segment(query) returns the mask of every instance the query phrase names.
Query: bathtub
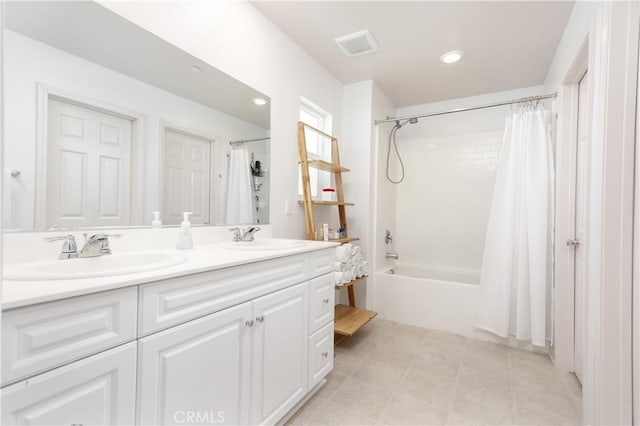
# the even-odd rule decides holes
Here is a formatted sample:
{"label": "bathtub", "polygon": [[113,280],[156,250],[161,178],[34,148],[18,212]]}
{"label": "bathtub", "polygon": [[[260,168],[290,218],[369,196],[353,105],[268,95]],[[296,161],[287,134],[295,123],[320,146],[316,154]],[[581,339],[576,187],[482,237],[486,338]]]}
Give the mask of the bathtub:
{"label": "bathtub", "polygon": [[380,271],[375,274],[374,295],[374,309],[382,318],[427,328],[441,330],[486,340],[491,340],[486,334],[474,329],[473,324],[479,292],[479,274],[472,271],[459,271],[409,265],[397,264],[393,268]]}

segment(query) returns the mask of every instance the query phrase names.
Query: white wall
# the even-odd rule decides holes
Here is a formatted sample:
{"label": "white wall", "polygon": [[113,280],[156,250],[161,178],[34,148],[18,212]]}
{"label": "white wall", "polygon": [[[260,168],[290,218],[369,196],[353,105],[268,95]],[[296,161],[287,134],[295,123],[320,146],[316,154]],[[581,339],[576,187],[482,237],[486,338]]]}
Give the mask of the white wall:
{"label": "white wall", "polygon": [[297,134],[296,125],[299,115],[299,100],[302,95],[333,115],[334,134],[340,139],[343,87],[338,81],[252,5],[246,2],[220,1],[211,2],[193,1],[174,2],[102,2],[106,7],[195,56],[271,97],[271,188],[270,219],[273,229],[274,236],[305,238],[304,210],[295,204],[292,216],[284,215],[285,199],[297,200]]}
{"label": "white wall", "polygon": [[[372,229],[372,238],[375,257],[372,257],[374,272],[389,268],[394,262],[385,258],[385,252],[396,252],[396,210],[395,206],[397,186],[389,182],[385,176],[387,144],[389,135],[392,125],[388,124],[375,125],[373,153],[374,151],[374,163],[372,180],[375,184],[373,195],[374,206],[373,211],[375,216]],[[379,120],[396,115],[396,107],[388,97],[378,86],[374,84],[373,101],[373,120]],[[386,229],[392,233],[394,241],[388,245],[384,241]],[[395,173],[395,166],[390,170]]]}
{"label": "white wall", "polygon": [[[497,107],[421,119],[417,124],[405,124],[396,134],[400,153],[405,164],[405,180],[396,187],[396,239],[395,243],[402,263],[415,264],[446,270],[456,270],[473,273],[480,272],[494,181],[502,142],[505,119],[510,107]],[[398,109],[398,117],[473,106],[541,94],[543,89],[540,85],[526,88],[435,103],[412,106]],[[397,162],[392,150],[391,162]]]}
{"label": "white wall", "polygon": [[26,229],[34,226],[36,136],[37,84],[62,91],[139,114],[143,114],[144,160],[144,179],[143,224],[150,224],[152,210],[160,210],[159,184],[161,165],[160,151],[161,137],[161,120],[183,129],[188,129],[215,138],[216,160],[215,179],[221,183],[215,211],[220,218],[226,171],[226,155],[229,140],[263,137],[269,135],[267,130],[146,84],[9,30],[5,30],[5,103],[11,107],[6,109],[5,144],[5,168],[22,171],[20,178],[10,180],[11,205],[4,208],[11,208],[11,228]]}
{"label": "white wall", "polygon": [[[362,247],[364,259],[370,259],[370,215],[372,204],[371,198],[373,186],[370,179],[371,173],[372,108],[373,82],[369,80],[348,85],[344,87],[343,115],[343,138],[339,142],[341,164],[345,167],[350,168],[351,172],[343,174],[343,184],[346,201],[354,202],[355,206],[346,208],[349,236],[357,237],[361,240],[354,243]],[[356,305],[361,306],[366,306],[367,286],[356,286]],[[345,291],[340,292],[343,302],[346,295]]]}

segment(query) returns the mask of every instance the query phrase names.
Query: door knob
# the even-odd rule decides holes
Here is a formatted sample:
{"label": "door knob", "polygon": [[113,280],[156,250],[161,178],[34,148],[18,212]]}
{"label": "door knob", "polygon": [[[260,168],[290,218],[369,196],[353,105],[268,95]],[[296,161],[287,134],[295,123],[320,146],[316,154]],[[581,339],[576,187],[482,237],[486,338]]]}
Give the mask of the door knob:
{"label": "door knob", "polygon": [[566,241],[566,245],[570,247],[577,247],[581,244],[579,240],[575,239],[567,239]]}
{"label": "door knob", "polygon": [[326,357],[324,358],[328,357],[328,352],[324,351],[326,352],[322,352],[322,357]]}
{"label": "door knob", "polygon": [[254,323],[254,321],[252,320],[247,320],[246,322],[245,320],[245,325],[249,327],[253,327]]}
{"label": "door knob", "polygon": [[256,321],[260,323],[264,322],[264,316],[261,315],[261,316],[256,317]]}

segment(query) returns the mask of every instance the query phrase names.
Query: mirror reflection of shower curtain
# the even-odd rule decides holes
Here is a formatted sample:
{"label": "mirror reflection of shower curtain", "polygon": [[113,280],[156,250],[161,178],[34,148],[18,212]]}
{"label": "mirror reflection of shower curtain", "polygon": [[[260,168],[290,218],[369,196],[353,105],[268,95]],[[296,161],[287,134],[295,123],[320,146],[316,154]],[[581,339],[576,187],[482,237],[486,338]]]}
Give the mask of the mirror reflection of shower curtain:
{"label": "mirror reflection of shower curtain", "polygon": [[547,318],[549,310],[547,299],[548,294],[547,263],[549,246],[549,210],[552,206],[553,166],[549,119],[550,114],[539,105],[528,104],[514,108],[507,118],[502,150],[497,172],[485,244],[480,283],[480,296],[475,326],[503,337],[514,336],[519,340],[531,341],[532,345],[545,347],[546,342]]}
{"label": "mirror reflection of shower curtain", "polygon": [[254,213],[255,212],[252,188],[252,178],[250,166],[250,158],[247,148],[243,145],[234,145],[229,153],[227,181],[227,190],[225,220],[225,224],[246,224],[255,222]]}

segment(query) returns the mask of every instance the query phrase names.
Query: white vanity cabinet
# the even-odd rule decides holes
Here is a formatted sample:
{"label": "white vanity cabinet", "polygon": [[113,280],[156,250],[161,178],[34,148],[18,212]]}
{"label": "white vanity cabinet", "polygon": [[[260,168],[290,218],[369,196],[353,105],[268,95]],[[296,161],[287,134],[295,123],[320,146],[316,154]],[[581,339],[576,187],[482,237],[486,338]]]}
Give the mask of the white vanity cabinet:
{"label": "white vanity cabinet", "polygon": [[136,342],[130,343],[114,348],[12,385],[2,388],[2,425],[131,425],[135,422],[136,362]]}
{"label": "white vanity cabinet", "polygon": [[275,424],[300,402],[311,389],[323,380],[333,366],[333,247],[320,250],[292,255],[77,297],[6,311],[3,331],[8,331],[9,340],[4,340],[2,367],[12,380],[2,390],[2,424],[138,424],[149,425],[182,424]]}

